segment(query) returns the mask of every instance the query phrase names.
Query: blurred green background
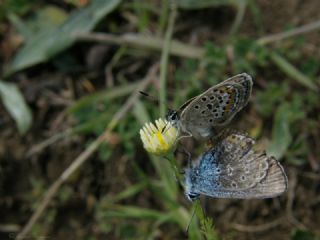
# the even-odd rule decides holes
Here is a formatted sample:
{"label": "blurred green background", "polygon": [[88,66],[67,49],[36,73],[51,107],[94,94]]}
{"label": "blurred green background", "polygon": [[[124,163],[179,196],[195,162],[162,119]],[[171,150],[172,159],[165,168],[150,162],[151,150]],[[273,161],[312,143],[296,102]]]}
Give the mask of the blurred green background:
{"label": "blurred green background", "polygon": [[[53,0],[49,1],[0,0],[0,239],[13,239],[23,233],[25,238],[72,239],[188,239],[319,239],[320,207],[320,161],[320,99],[319,95],[320,77],[320,1],[285,0],[281,1],[259,0],[162,0],[104,0]],[[263,200],[227,200],[207,198],[200,199],[206,214],[213,222],[201,227],[195,217],[188,234],[185,230],[192,216],[192,204],[186,200],[182,189],[177,183],[168,162],[160,157],[149,156],[142,147],[139,130],[145,122],[157,119],[165,112],[167,105],[175,109],[188,99],[225,79],[245,71],[254,77],[254,88],[249,104],[232,121],[230,128],[246,132],[257,141],[257,145],[281,161],[289,177],[289,190],[279,198]],[[204,149],[204,145],[189,139],[182,142],[195,159]],[[142,89],[168,103],[160,105],[139,97],[137,91]],[[43,211],[30,223],[30,217],[41,206],[49,188],[52,194]],[[186,164],[186,155],[177,153],[176,159],[182,169]]]}

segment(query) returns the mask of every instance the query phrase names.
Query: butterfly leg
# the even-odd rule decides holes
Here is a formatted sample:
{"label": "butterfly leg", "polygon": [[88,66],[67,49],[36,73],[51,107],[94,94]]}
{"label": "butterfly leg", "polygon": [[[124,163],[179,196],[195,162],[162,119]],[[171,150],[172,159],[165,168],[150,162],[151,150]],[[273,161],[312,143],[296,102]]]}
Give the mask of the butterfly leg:
{"label": "butterfly leg", "polygon": [[192,137],[192,136],[191,132],[187,132],[186,131],[187,135],[183,135],[177,138],[179,139],[176,140],[177,142],[184,138]]}

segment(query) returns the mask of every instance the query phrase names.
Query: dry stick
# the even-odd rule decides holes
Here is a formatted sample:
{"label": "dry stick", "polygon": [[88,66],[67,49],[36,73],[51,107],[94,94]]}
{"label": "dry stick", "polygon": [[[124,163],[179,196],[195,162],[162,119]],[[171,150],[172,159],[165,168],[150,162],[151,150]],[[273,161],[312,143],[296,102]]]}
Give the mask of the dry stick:
{"label": "dry stick", "polygon": [[288,197],[286,209],[288,220],[293,224],[300,229],[305,230],[307,229],[306,226],[297,219],[295,217],[293,213],[293,205],[295,197],[295,193],[297,184],[297,174],[295,170],[291,169],[290,174],[290,179],[288,189]]}
{"label": "dry stick", "polygon": [[313,22],[294,29],[284,32],[263,37],[257,40],[258,44],[262,44],[262,45],[278,41],[291,37],[303,34],[308,32],[313,31],[320,28],[320,20]]}
{"label": "dry stick", "polygon": [[137,89],[130,97],[126,102],[113,117],[103,134],[98,137],[90,146],[75,159],[71,164],[49,188],[40,204],[35,211],[27,223],[23,228],[21,232],[17,235],[17,239],[21,239],[25,238],[33,226],[41,216],[48,205],[59,189],[62,184],[91,156],[104,141],[108,140],[111,132],[117,124],[125,115],[130,109],[140,96],[139,91],[143,91],[155,76],[159,66],[156,64],[152,66],[144,80],[141,83]]}
{"label": "dry stick", "polygon": [[69,129],[63,132],[58,133],[52,136],[40,143],[32,147],[31,148],[27,153],[27,157],[29,157],[37,153],[51,145],[59,140],[64,138],[72,134],[72,129]]}
{"label": "dry stick", "polygon": [[20,226],[16,224],[0,224],[0,232],[18,232],[20,228]]}
{"label": "dry stick", "polygon": [[[118,36],[112,34],[102,33],[91,33],[87,34],[83,33],[78,33],[74,35],[78,40],[85,41],[92,41],[106,43],[121,45],[126,45],[140,48],[153,50],[162,51],[164,39],[151,36],[146,36],[139,34],[128,33]],[[201,59],[204,55],[205,51],[203,48],[179,42],[180,41],[171,40],[170,47],[170,54],[178,56],[190,58]]]}
{"label": "dry stick", "polygon": [[231,28],[230,33],[231,36],[235,34],[238,30],[243,20],[246,10],[247,2],[245,1],[239,1],[237,12],[237,14]]}
{"label": "dry stick", "polygon": [[233,225],[232,223],[232,228],[238,231],[244,232],[248,232],[252,233],[257,232],[261,232],[269,230],[272,228],[274,228],[281,224],[284,220],[284,218],[280,218],[265,224],[253,226],[244,225],[235,223]]}

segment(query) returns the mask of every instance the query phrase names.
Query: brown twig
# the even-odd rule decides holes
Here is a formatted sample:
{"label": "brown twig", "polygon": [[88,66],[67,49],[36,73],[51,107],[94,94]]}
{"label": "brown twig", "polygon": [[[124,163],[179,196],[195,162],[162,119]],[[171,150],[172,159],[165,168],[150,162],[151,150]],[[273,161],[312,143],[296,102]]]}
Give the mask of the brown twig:
{"label": "brown twig", "polygon": [[263,45],[278,41],[291,37],[299,35],[312,31],[316,30],[320,28],[320,20],[313,22],[294,29],[284,32],[271,35],[263,37],[257,40],[258,44],[262,44]]}
{"label": "brown twig", "polygon": [[291,169],[290,174],[290,179],[288,189],[288,199],[286,208],[288,220],[297,227],[304,230],[307,229],[301,222],[296,219],[293,213],[293,205],[295,197],[295,191],[297,184],[297,174],[295,170],[293,169]]}
{"label": "brown twig", "polygon": [[0,224],[0,232],[18,232],[20,230],[20,226],[15,224]]}
{"label": "brown twig", "polygon": [[263,232],[278,226],[279,225],[284,221],[284,218],[280,218],[271,222],[264,224],[253,226],[238,224],[236,223],[232,224],[232,228],[238,231],[244,232],[248,232],[252,233],[257,232]]}
{"label": "brown twig", "polygon": [[[146,36],[139,34],[127,33],[119,36],[111,34],[103,33],[78,33],[74,36],[79,40],[84,41],[92,41],[113,44],[125,46],[129,46],[159,51],[162,51],[164,39],[151,36]],[[172,40],[170,44],[170,53],[173,55],[190,58],[200,59],[204,56],[205,50],[202,48],[191,45],[185,44],[175,40]]]}
{"label": "brown twig", "polygon": [[89,158],[98,148],[103,142],[108,140],[111,132],[121,119],[123,118],[140,96],[139,91],[143,91],[152,80],[155,76],[159,66],[158,64],[155,64],[149,71],[147,75],[135,91],[126,102],[113,117],[103,134],[98,137],[95,141],[91,143],[89,147],[78,156],[71,164],[50,187],[44,196],[40,204],[37,208],[21,231],[17,236],[17,239],[24,239],[29,232],[33,226],[39,219],[42,215],[44,211],[63,183],[82,165],[86,162]]}

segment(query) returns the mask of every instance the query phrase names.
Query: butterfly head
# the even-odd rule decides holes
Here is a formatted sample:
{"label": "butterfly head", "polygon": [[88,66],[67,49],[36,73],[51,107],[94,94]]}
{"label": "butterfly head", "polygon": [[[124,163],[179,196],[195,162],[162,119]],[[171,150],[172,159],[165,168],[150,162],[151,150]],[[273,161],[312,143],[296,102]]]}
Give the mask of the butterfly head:
{"label": "butterfly head", "polygon": [[196,171],[191,167],[192,168],[189,168],[185,169],[185,195],[189,201],[193,202],[199,198],[200,194],[194,191],[194,184]]}
{"label": "butterfly head", "polygon": [[170,109],[170,111],[169,109],[165,117],[167,121],[171,123],[173,126],[177,126],[177,122],[178,122],[180,118],[178,112],[175,110]]}
{"label": "butterfly head", "polygon": [[200,195],[199,193],[187,192],[186,191],[186,196],[188,200],[192,202],[198,199]]}

